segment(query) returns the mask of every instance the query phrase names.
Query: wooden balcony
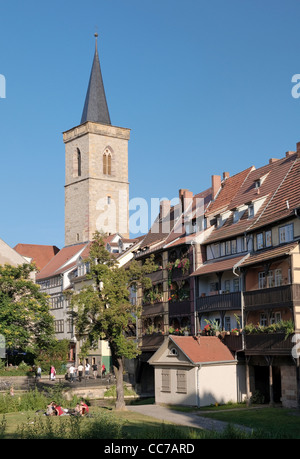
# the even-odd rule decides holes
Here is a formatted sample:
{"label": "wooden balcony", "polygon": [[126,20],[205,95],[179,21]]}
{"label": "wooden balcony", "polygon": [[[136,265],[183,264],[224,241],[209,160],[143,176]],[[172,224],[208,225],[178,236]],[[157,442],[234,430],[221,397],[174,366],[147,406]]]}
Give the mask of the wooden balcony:
{"label": "wooden balcony", "polygon": [[242,336],[241,334],[237,335],[235,335],[229,334],[231,335],[226,335],[222,338],[222,342],[232,351],[234,352],[239,351],[242,349]]}
{"label": "wooden balcony", "polygon": [[276,287],[261,289],[260,290],[248,291],[244,293],[245,309],[249,311],[252,310],[256,310],[279,307],[293,307],[293,303],[300,300],[300,284],[295,284],[291,285],[287,285]]}
{"label": "wooden balcony", "polygon": [[147,274],[147,278],[148,276],[151,280],[153,284],[158,283],[163,281],[163,270],[161,269],[158,270],[149,274]]}
{"label": "wooden balcony", "polygon": [[196,299],[196,308],[197,312],[215,311],[224,310],[237,310],[241,309],[241,292],[234,292],[230,293],[227,293],[215,295],[200,297]]}
{"label": "wooden balcony", "polygon": [[[292,349],[295,344],[292,340],[292,335],[286,337],[284,333],[260,333],[256,334],[249,334],[244,335],[244,349],[245,355],[292,355]],[[231,335],[226,335],[222,338],[222,342],[233,352],[242,351],[243,341],[242,335]]]}
{"label": "wooden balcony", "polygon": [[142,312],[142,316],[152,316],[162,314],[164,313],[164,303],[162,302],[157,302],[157,303],[145,305],[143,305]]}
{"label": "wooden balcony", "polygon": [[175,280],[188,277],[189,275],[189,271],[182,272],[184,271],[180,268],[174,268],[172,271],[172,280]]}
{"label": "wooden balcony", "polygon": [[151,334],[142,336],[140,340],[139,341],[139,347],[144,351],[154,351],[158,349],[160,347],[164,340],[164,335],[156,333]]}
{"label": "wooden balcony", "polygon": [[292,340],[293,335],[289,335],[287,339],[284,333],[263,333],[259,334],[253,334],[245,335],[245,355],[292,355],[292,349],[295,344]]}
{"label": "wooden balcony", "polygon": [[169,316],[172,317],[176,316],[189,315],[191,312],[191,305],[190,300],[186,300],[182,301],[170,301],[169,304]]}

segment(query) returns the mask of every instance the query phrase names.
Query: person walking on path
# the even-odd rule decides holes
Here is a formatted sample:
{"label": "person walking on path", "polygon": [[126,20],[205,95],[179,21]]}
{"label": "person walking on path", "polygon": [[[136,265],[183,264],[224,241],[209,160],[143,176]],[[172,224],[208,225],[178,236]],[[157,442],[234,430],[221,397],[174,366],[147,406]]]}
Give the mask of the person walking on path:
{"label": "person walking on path", "polygon": [[79,382],[81,382],[83,374],[83,372],[84,368],[82,364],[80,363],[78,366],[78,376]]}
{"label": "person walking on path", "polygon": [[56,373],[55,367],[52,365],[50,369],[50,380],[55,381]]}
{"label": "person walking on path", "polygon": [[87,361],[85,367],[85,376],[88,378],[89,377],[90,365]]}
{"label": "person walking on path", "polygon": [[74,381],[75,372],[75,368],[71,363],[70,369],[69,367],[70,382],[73,383]]}
{"label": "person walking on path", "polygon": [[94,379],[97,379],[98,369],[97,365],[95,362],[92,366],[93,373]]}
{"label": "person walking on path", "polygon": [[104,364],[102,366],[102,377],[105,377],[106,372],[106,368]]}
{"label": "person walking on path", "polygon": [[36,371],[36,379],[37,383],[41,378],[41,375],[42,371],[40,366],[39,365]]}

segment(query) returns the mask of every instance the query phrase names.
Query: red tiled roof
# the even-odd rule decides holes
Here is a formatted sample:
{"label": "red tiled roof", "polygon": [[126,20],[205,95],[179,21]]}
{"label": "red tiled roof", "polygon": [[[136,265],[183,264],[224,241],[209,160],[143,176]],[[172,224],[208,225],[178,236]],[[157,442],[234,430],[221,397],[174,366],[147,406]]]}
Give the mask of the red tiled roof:
{"label": "red tiled roof", "polygon": [[[67,262],[78,253],[87,246],[87,243],[80,243],[82,244],[77,244],[70,246],[65,247],[59,251],[55,257],[51,259],[49,263],[37,274],[36,278],[41,279],[53,276],[60,273],[73,266],[73,264]],[[62,267],[66,264],[66,268]]]}
{"label": "red tiled roof", "polygon": [[231,258],[223,259],[219,260],[215,260],[207,262],[198,268],[192,275],[193,276],[201,275],[211,273],[224,271],[228,270],[232,270],[234,266],[242,260],[246,256],[244,253],[244,255]]}
{"label": "red tiled roof", "polygon": [[[236,194],[235,198],[231,201],[230,206],[231,209],[248,202],[250,202],[264,196],[271,196],[282,182],[297,156],[292,154],[291,156],[285,157],[274,162],[253,170],[249,174],[247,178]],[[258,190],[255,186],[255,182],[266,175],[266,177]]]}
{"label": "red tiled roof", "polygon": [[280,187],[276,191],[265,208],[256,221],[250,228],[253,229],[290,216],[294,211],[295,208],[300,207],[300,159],[297,159],[291,166]]}
{"label": "red tiled roof", "polygon": [[[210,236],[205,241],[206,244],[219,240],[223,240],[235,236],[242,234],[246,231],[275,221],[280,218],[284,218],[290,215],[293,206],[299,205],[300,180],[299,179],[299,161],[296,154],[294,154],[250,172],[247,178],[228,207],[229,210],[260,198],[266,198],[255,216],[249,219],[247,211],[245,211],[242,217],[237,223],[233,223],[233,218],[231,214],[222,226],[214,229]],[[255,187],[255,181],[266,175],[267,176],[258,191]],[[291,210],[286,209],[286,201],[289,195],[291,202],[289,206]]]}
{"label": "red tiled roof", "polygon": [[261,251],[252,254],[245,260],[240,264],[240,267],[248,266],[248,265],[260,263],[268,260],[284,256],[284,255],[288,255],[298,244],[298,242],[292,242],[292,243]]}
{"label": "red tiled roof", "polygon": [[222,189],[217,196],[215,200],[208,208],[207,215],[215,214],[219,211],[223,211],[229,208],[230,204],[236,195],[246,179],[250,173],[253,169],[253,166],[252,166],[239,173],[238,173],[233,176],[226,179],[223,183]]}
{"label": "red tiled roof", "polygon": [[56,246],[44,245],[26,244],[18,243],[13,249],[21,255],[32,259],[32,260],[36,265],[39,270],[43,269],[45,265],[49,263],[49,261],[60,251]]}
{"label": "red tiled roof", "polygon": [[218,337],[212,336],[201,336],[198,344],[197,338],[190,336],[177,336],[173,335],[169,337],[184,353],[193,363],[206,363],[215,362],[230,361],[234,361],[234,358],[231,353],[227,346],[224,345]]}

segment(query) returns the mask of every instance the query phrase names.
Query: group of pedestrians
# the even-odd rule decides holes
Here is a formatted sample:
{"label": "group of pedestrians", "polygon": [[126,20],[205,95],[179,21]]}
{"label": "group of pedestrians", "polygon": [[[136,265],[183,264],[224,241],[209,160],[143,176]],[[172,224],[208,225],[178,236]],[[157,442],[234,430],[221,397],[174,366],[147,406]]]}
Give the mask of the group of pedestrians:
{"label": "group of pedestrians", "polygon": [[[89,378],[91,369],[92,371],[94,380],[98,377],[98,365],[95,363],[92,364],[92,367],[87,361],[85,365],[81,364],[80,362],[77,368],[72,364],[71,365],[68,370],[68,375],[71,382],[71,383],[75,381],[76,377],[78,377],[78,381],[81,382],[83,377]],[[105,376],[106,370],[105,366],[103,363],[101,370],[102,377],[103,376]]]}
{"label": "group of pedestrians", "polygon": [[[89,378],[91,370],[94,379],[97,379],[98,375],[98,365],[95,363],[92,364],[92,367],[87,361],[84,366],[81,362],[76,368],[72,363],[68,370],[68,378],[73,383],[78,376],[78,381],[81,382],[83,377]],[[49,372],[49,378],[52,382],[56,380],[56,370],[54,366],[55,365],[51,365]],[[35,368],[36,379],[38,382],[41,378],[42,371],[40,366]],[[101,371],[101,375],[103,378],[106,374],[106,369],[105,364],[102,364]]]}

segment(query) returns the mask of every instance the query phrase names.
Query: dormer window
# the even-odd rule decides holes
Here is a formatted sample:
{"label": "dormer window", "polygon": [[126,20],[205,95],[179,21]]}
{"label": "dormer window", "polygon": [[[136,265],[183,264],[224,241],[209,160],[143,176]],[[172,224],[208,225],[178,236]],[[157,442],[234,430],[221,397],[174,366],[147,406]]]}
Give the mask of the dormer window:
{"label": "dormer window", "polygon": [[234,223],[238,222],[239,218],[239,214],[238,210],[234,210],[236,211],[233,211],[233,223]]}
{"label": "dormer window", "polygon": [[256,189],[260,188],[261,184],[261,180],[259,179],[257,180],[255,180],[254,185],[255,183],[255,187]]}
{"label": "dormer window", "polygon": [[248,207],[248,218],[253,218],[254,216],[254,205],[252,204],[251,203]]}

